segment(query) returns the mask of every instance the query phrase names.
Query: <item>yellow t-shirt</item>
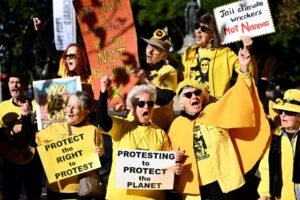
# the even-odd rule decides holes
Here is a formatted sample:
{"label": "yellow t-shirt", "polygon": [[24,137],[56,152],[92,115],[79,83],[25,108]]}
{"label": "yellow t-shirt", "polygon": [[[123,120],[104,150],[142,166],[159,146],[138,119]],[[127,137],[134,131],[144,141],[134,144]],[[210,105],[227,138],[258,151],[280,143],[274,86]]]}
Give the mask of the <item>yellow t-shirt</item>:
{"label": "yellow t-shirt", "polygon": [[[33,145],[31,144],[25,144],[23,138],[18,136],[19,137],[14,137],[14,141],[9,139],[1,141],[0,148],[0,154],[6,159],[7,159],[16,164],[25,164],[29,162],[32,158],[35,152],[35,148],[32,147],[28,148],[28,145]],[[13,103],[13,99],[11,98],[0,103],[0,128],[9,128],[11,131],[13,126],[19,126],[20,129],[22,125],[21,118],[21,107]],[[36,105],[35,101],[31,101],[32,108],[32,112],[35,113]]]}
{"label": "yellow t-shirt", "polygon": [[[209,49],[200,49],[196,46],[190,46],[185,52],[183,57],[182,62],[184,66],[184,79],[195,79],[204,84],[208,87],[210,95],[216,99],[220,99],[224,94],[230,87],[230,82],[234,71],[240,75],[240,66],[239,62],[238,57],[230,48],[226,47],[215,48]],[[249,71],[253,78],[257,77],[257,66],[255,60],[256,59],[252,59],[249,65]]]}
{"label": "yellow t-shirt", "polygon": [[[170,65],[164,65],[158,70],[152,70],[150,74],[150,79],[149,79],[154,86],[159,88],[162,89],[167,89],[176,92],[177,86],[177,71]],[[173,108],[173,102],[172,100],[169,104],[161,106],[155,106],[152,118],[152,122],[161,128],[168,128],[174,119],[175,118],[175,114]]]}
{"label": "yellow t-shirt", "polygon": [[[58,123],[54,123],[37,133],[36,138],[36,142],[39,146],[42,145],[49,143],[53,141],[61,139],[69,136],[68,127],[68,126],[67,122],[62,122]],[[63,193],[78,193],[79,175],[77,175],[49,184],[47,184],[47,189],[48,187],[51,191]],[[75,126],[71,126],[72,134],[79,134],[83,132],[86,133],[90,133],[95,135],[95,145],[101,147],[101,152],[100,150],[99,156],[103,155],[104,151],[104,146],[101,133],[97,127],[93,125],[88,122],[86,122],[81,126],[77,127]]]}
{"label": "yellow t-shirt", "polygon": [[[14,104],[12,98],[8,100],[6,100],[0,103],[0,128],[7,127],[10,125],[8,124],[15,120],[20,120],[21,118],[21,107]],[[34,100],[31,102],[32,106],[32,112],[34,113],[36,110],[36,104]]]}
{"label": "yellow t-shirt", "polygon": [[217,180],[217,178],[215,172],[216,169],[213,168],[214,164],[213,160],[212,159],[212,153],[210,152],[213,148],[212,147],[212,143],[210,134],[207,134],[209,130],[201,130],[208,127],[202,126],[198,123],[196,122],[193,130],[194,134],[193,137],[193,141],[195,156],[197,162],[200,185],[200,186],[209,184]]}
{"label": "yellow t-shirt", "polygon": [[112,136],[113,150],[113,157],[111,170],[109,178],[106,199],[111,200],[118,200],[122,199],[131,200],[135,199],[144,200],[156,199],[163,200],[165,197],[165,191],[161,190],[144,190],[124,189],[115,187],[116,173],[116,155],[117,149],[145,150],[159,150],[161,151],[170,150],[170,145],[169,140],[167,135],[164,131],[153,124],[149,126],[138,126],[135,122],[122,119],[117,117],[113,117],[113,124],[112,129],[107,133]]}

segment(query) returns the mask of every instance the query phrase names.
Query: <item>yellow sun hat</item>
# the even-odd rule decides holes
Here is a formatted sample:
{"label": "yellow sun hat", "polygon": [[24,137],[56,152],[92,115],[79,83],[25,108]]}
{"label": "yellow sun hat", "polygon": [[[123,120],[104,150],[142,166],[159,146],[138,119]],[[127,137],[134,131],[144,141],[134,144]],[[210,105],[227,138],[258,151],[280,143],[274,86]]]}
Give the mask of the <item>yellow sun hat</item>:
{"label": "yellow sun hat", "polygon": [[280,110],[284,110],[293,112],[300,113],[300,90],[298,89],[288,89],[284,94],[283,100],[278,98],[277,100],[276,98],[276,103],[273,105],[273,109]]}

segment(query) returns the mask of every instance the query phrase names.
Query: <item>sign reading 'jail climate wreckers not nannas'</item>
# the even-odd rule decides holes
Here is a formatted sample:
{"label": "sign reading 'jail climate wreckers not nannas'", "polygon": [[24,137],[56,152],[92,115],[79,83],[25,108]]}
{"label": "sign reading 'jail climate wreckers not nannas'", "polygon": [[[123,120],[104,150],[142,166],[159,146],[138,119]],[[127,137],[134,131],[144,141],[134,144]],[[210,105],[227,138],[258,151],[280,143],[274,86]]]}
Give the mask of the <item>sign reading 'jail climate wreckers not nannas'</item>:
{"label": "sign reading 'jail climate wreckers not nannas'", "polygon": [[174,174],[171,169],[175,163],[175,152],[159,151],[128,150],[124,150],[118,149],[116,153],[116,187],[120,188],[135,189],[159,190],[172,189],[174,182]]}
{"label": "sign reading 'jail climate wreckers not nannas'", "polygon": [[268,3],[268,0],[260,0],[256,1],[250,0],[241,1],[225,5],[214,9],[214,15],[216,20],[218,32],[221,40],[222,45],[240,40],[240,36],[247,36],[254,37],[263,35],[275,32],[274,26]]}

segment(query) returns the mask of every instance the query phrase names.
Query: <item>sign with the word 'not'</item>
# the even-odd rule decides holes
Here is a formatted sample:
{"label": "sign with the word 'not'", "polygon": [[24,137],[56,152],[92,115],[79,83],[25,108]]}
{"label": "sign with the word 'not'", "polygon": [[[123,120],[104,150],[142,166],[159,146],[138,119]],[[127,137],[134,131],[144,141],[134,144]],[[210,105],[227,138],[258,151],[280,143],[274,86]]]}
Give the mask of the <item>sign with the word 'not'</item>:
{"label": "sign with the word 'not'", "polygon": [[139,66],[137,38],[130,2],[129,0],[74,0],[73,2],[82,36],[84,40],[92,75],[92,81],[94,96],[95,100],[99,98],[100,90],[100,81],[103,76],[108,75],[112,75],[115,68],[124,68],[128,73],[134,68]]}
{"label": "sign with the word 'not'", "polygon": [[116,187],[120,188],[135,189],[158,190],[173,189],[174,178],[174,174],[171,170],[175,163],[176,158],[175,156],[175,152],[159,151],[153,151],[131,150],[124,150],[118,149],[116,159]]}
{"label": "sign with the word 'not'", "polygon": [[82,90],[81,82],[79,76],[74,76],[76,77],[61,78],[45,80],[33,81],[33,88],[34,96],[36,103],[36,113],[37,117],[38,129],[39,130],[43,129],[52,123],[57,122],[61,122],[66,121],[65,117],[65,113],[64,109],[67,103],[68,98],[71,93]]}
{"label": "sign with the word 'not'", "polygon": [[52,142],[48,144],[42,145],[37,147],[49,184],[50,183],[57,181],[80,174],[90,171],[97,168],[101,167],[99,158],[98,154],[94,152],[95,147],[94,138],[94,134],[85,133],[81,133]]}
{"label": "sign with the word 'not'", "polygon": [[276,31],[275,30],[268,2],[268,0],[260,0],[256,1],[250,0],[244,0],[218,7],[214,9],[214,15],[216,20],[218,32],[222,43],[223,44],[239,41],[241,36],[247,36],[254,37],[272,33]]}

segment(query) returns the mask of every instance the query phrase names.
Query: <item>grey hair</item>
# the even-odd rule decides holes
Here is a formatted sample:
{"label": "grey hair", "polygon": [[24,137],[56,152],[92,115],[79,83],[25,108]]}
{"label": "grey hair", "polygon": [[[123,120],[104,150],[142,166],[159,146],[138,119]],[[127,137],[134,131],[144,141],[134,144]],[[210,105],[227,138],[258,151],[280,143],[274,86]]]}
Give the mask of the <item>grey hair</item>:
{"label": "grey hair", "polygon": [[74,97],[78,99],[81,103],[81,109],[86,110],[90,112],[92,112],[94,108],[94,102],[90,95],[86,92],[84,91],[77,91],[73,93],[72,93],[69,98]]}
{"label": "grey hair", "polygon": [[126,100],[126,105],[128,109],[133,108],[133,106],[135,106],[137,100],[136,96],[138,95],[145,94],[145,93],[150,95],[155,103],[156,99],[156,92],[152,85],[141,84],[141,85],[134,86],[130,92],[128,94]]}

